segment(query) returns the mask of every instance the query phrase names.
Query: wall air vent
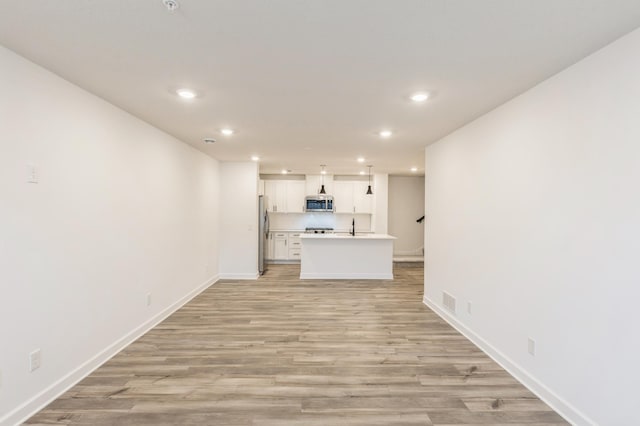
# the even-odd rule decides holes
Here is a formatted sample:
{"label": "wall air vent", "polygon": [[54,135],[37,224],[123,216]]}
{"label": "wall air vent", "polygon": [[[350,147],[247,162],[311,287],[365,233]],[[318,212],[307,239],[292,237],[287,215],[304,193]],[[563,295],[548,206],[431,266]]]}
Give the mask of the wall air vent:
{"label": "wall air vent", "polygon": [[443,291],[442,296],[442,303],[444,307],[452,313],[455,314],[456,312],[456,298],[446,292]]}

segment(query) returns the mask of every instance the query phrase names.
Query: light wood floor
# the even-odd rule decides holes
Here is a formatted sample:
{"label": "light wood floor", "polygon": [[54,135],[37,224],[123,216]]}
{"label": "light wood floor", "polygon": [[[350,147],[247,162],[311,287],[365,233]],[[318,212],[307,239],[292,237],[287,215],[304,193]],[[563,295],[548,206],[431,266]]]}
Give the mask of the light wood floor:
{"label": "light wood floor", "polygon": [[423,276],[421,264],[396,264],[394,281],[299,281],[299,265],[273,265],[259,281],[219,281],[32,418],[26,424],[115,425],[368,425],[537,425],[566,424],[563,419],[421,303]]}

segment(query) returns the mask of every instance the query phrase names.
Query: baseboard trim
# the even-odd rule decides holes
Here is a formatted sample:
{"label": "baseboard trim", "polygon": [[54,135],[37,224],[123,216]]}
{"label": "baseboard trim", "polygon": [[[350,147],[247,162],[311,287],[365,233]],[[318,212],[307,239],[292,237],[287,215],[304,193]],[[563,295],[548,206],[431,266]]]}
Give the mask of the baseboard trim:
{"label": "baseboard trim", "polygon": [[359,273],[300,273],[300,279],[367,279],[372,279],[393,280],[393,274]]}
{"label": "baseboard trim", "polygon": [[528,389],[541,399],[569,422],[575,425],[591,425],[596,426],[597,424],[582,412],[559,396],[545,385],[532,376],[523,368],[509,358],[500,351],[431,300],[424,295],[423,303],[450,325],[472,342],[509,373],[513,376]]}
{"label": "baseboard trim", "polygon": [[412,250],[408,250],[394,251],[393,255],[396,256],[423,256],[423,252],[422,248],[418,248],[420,249]]}
{"label": "baseboard trim", "polygon": [[259,275],[259,271],[254,273],[221,273],[220,275],[220,279],[231,280],[254,280],[258,279]]}
{"label": "baseboard trim", "polygon": [[220,276],[215,275],[178,300],[113,343],[74,370],[57,381],[32,398],[0,418],[0,425],[4,426],[21,424],[90,374],[126,347],[164,320],[199,294],[218,281]]}

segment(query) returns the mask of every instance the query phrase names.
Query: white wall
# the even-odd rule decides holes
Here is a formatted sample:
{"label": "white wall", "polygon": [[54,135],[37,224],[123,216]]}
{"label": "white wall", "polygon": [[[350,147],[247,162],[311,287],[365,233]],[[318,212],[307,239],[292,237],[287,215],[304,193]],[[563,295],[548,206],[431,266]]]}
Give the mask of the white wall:
{"label": "white wall", "polygon": [[373,183],[374,201],[375,205],[373,210],[374,214],[372,216],[372,228],[375,233],[384,234],[388,234],[388,193],[389,189],[388,182],[388,174],[376,173],[374,176]]}
{"label": "white wall", "polygon": [[[218,278],[218,162],[47,71],[0,47],[0,254],[0,424],[15,424],[94,368],[142,332]],[[27,354],[38,347],[42,352],[42,367],[30,374]],[[26,164],[36,164],[40,183],[27,183]],[[152,293],[151,306],[147,306],[146,295]]]}
{"label": "white wall", "polygon": [[415,221],[424,215],[425,178],[421,176],[389,176],[388,207],[389,234],[398,238],[394,242],[394,255],[422,255],[424,244],[424,222],[420,223]]}
{"label": "white wall", "polygon": [[[640,348],[640,309],[640,272],[638,260],[640,247],[640,29],[623,38],[431,146],[426,151],[426,240],[425,291],[426,302],[443,314],[442,290],[457,297],[457,314],[448,318],[576,424],[625,425],[640,424],[637,400],[640,375],[636,367]],[[527,337],[535,339],[537,346],[535,357],[527,354]],[[467,301],[472,301],[472,314],[467,314]]]}
{"label": "white wall", "polygon": [[220,274],[221,278],[238,279],[256,279],[258,275],[258,188],[259,175],[257,162],[225,162],[220,164],[221,194],[220,203],[221,207],[220,238]]}

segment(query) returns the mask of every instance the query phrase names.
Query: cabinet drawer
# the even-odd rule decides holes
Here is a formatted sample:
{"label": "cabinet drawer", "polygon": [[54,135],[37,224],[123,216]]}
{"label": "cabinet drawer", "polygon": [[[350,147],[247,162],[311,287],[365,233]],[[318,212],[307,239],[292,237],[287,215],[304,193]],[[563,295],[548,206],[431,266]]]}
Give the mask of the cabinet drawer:
{"label": "cabinet drawer", "polygon": [[292,240],[290,238],[289,243],[289,247],[292,249],[296,249],[294,248],[300,249],[301,247],[301,243],[298,239],[298,241]]}
{"label": "cabinet drawer", "polygon": [[290,248],[289,251],[289,259],[300,259],[301,257],[301,252],[299,248]]}
{"label": "cabinet drawer", "polygon": [[274,237],[277,238],[286,238],[287,236],[287,234],[285,233],[276,232],[275,234],[274,232]]}
{"label": "cabinet drawer", "polygon": [[300,233],[290,233],[289,236],[289,241],[292,245],[296,242],[298,247],[300,244]]}

